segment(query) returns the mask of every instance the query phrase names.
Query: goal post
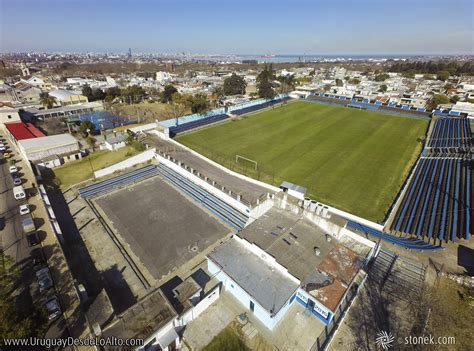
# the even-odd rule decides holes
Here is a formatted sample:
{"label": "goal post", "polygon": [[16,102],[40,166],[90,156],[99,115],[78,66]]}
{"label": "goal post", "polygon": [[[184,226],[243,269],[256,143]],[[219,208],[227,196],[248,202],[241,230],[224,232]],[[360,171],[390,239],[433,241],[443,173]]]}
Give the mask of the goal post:
{"label": "goal post", "polygon": [[240,155],[236,154],[235,161],[236,164],[240,163],[239,162],[239,160],[246,161],[244,162],[251,163],[254,167],[255,171],[259,170],[258,169],[258,162],[254,160],[250,159]]}

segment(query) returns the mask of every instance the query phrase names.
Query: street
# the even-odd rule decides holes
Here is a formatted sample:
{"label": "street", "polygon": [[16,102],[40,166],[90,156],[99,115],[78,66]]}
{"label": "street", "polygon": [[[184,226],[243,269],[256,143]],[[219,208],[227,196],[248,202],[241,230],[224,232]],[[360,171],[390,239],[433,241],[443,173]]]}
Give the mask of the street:
{"label": "street", "polygon": [[[40,293],[34,272],[32,261],[30,254],[33,250],[39,250],[43,251],[41,244],[33,247],[29,246],[21,224],[21,216],[19,212],[19,206],[28,202],[27,199],[21,200],[16,200],[13,195],[13,180],[9,170],[9,161],[1,156],[0,163],[0,221],[4,224],[0,228],[0,248],[4,254],[11,257],[15,263],[20,269],[20,276],[17,283],[16,292],[19,298],[19,305],[22,311],[27,315],[31,311],[33,306],[44,306],[47,299],[55,294],[54,287],[45,292]],[[54,338],[64,337],[68,336],[65,319],[61,316],[48,325],[46,336]],[[25,179],[24,162],[20,162],[18,154],[8,139],[1,138],[3,143],[9,148],[10,153],[15,155],[16,165],[28,198],[32,191],[25,184],[31,184],[31,180]],[[35,218],[34,211],[36,206],[30,205],[32,215],[40,240],[43,240],[46,233],[40,230],[41,226],[45,225],[45,220],[41,218]]]}

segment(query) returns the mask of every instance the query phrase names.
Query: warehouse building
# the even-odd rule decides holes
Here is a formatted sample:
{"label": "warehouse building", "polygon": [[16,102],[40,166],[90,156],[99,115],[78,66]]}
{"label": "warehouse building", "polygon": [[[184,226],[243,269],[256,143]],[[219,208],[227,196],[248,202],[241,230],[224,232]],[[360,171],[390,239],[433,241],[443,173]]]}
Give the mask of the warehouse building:
{"label": "warehouse building", "polygon": [[56,89],[58,90],[53,90],[49,92],[49,95],[56,98],[58,104],[62,106],[74,105],[75,104],[86,103],[88,102],[88,98],[86,96],[70,91],[62,89]]}
{"label": "warehouse building", "polygon": [[58,135],[46,136],[21,140],[18,143],[20,151],[23,157],[39,167],[40,168],[51,168],[56,167],[68,162],[81,159],[81,154],[78,141],[74,137],[69,134],[60,134]]}

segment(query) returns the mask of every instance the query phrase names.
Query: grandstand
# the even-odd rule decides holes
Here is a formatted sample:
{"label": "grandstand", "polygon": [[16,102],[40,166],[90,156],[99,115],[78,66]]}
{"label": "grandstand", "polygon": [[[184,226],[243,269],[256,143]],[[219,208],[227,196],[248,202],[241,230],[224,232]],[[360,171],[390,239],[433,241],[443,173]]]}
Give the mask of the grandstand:
{"label": "grandstand", "polygon": [[468,119],[462,118],[449,117],[447,118],[436,118],[433,129],[426,145],[427,150],[431,153],[438,154],[455,154],[461,152],[469,152],[472,146],[472,135],[470,125]]}
{"label": "grandstand", "polygon": [[473,165],[471,160],[458,157],[422,157],[414,171],[411,181],[408,185],[391,225],[391,231],[402,235],[405,234],[415,236],[423,240],[441,244],[443,242],[454,241],[458,238],[469,239],[472,228],[474,228],[472,211],[473,173]]}
{"label": "grandstand", "polygon": [[158,175],[156,165],[150,165],[124,174],[120,176],[114,177],[79,189],[79,193],[84,199],[88,199],[104,194],[113,190],[121,188],[142,180]]}
{"label": "grandstand", "polygon": [[201,127],[225,120],[230,117],[229,115],[225,114],[221,114],[217,115],[214,115],[206,118],[200,119],[179,125],[169,128],[170,136],[175,136],[186,131],[188,131],[196,128]]}
{"label": "grandstand", "polygon": [[281,103],[290,99],[289,97],[283,97],[283,98],[275,100],[266,101],[259,104],[246,107],[243,107],[232,111],[231,113],[234,115],[241,115],[257,111],[266,108],[273,106],[279,103]]}
{"label": "grandstand", "polygon": [[291,99],[287,94],[281,94],[269,99],[259,99],[228,107],[217,108],[202,114],[198,113],[177,118],[174,118],[159,122],[162,127],[169,129],[169,134],[172,138],[178,135],[178,134],[226,120],[232,115],[241,115],[267,108]]}
{"label": "grandstand", "polygon": [[400,203],[394,214],[390,227],[391,232],[396,234],[414,236],[422,240],[433,243],[454,242],[458,239],[469,239],[474,227],[472,196],[474,189],[473,182],[472,135],[468,119],[453,117],[434,118],[434,124],[429,135],[423,154],[414,170],[410,181],[407,185]]}
{"label": "grandstand", "polygon": [[174,187],[193,199],[194,200],[236,230],[239,231],[244,228],[249,218],[248,216],[226,203],[203,188],[197,185],[170,168],[160,163],[157,167],[159,174],[165,179]]}

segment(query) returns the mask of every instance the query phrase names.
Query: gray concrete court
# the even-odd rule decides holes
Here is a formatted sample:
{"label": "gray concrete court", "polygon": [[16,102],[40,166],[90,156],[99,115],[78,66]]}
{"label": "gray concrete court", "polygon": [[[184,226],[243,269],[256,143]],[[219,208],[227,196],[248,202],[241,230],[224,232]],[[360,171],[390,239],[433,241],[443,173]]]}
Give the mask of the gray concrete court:
{"label": "gray concrete court", "polygon": [[193,201],[186,197],[159,177],[108,194],[95,201],[119,235],[127,242],[133,252],[146,267],[156,280],[177,269],[186,262],[200,254],[207,248],[228,234],[230,230]]}

